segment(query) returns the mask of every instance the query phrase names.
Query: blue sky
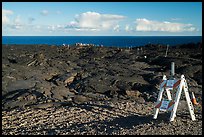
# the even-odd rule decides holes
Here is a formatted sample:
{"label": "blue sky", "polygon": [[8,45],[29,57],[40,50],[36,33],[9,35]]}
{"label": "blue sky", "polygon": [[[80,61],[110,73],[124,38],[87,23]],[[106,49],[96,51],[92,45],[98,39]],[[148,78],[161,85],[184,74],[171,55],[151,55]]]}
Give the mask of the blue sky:
{"label": "blue sky", "polygon": [[77,36],[114,36],[173,36],[202,36],[202,2],[2,2],[2,24],[3,36]]}

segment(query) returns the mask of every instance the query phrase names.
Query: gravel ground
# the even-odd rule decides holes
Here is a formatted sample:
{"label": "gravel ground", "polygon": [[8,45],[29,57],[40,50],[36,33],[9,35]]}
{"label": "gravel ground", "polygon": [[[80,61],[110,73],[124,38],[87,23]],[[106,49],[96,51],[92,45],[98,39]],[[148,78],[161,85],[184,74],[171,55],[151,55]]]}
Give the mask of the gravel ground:
{"label": "gravel ground", "polygon": [[138,103],[133,100],[121,100],[117,101],[113,100],[108,100],[104,101],[88,102],[84,104],[73,104],[65,106],[47,108],[45,109],[41,109],[27,108],[22,110],[18,109],[14,109],[10,111],[2,111],[2,134],[5,135],[202,135],[202,109],[201,105],[195,106],[196,121],[192,121],[188,110],[186,105],[184,105],[185,101],[181,101],[177,112],[177,116],[173,122],[168,121],[170,113],[167,112],[163,113],[159,113],[157,121],[152,119],[153,115],[153,111],[154,105],[152,102]]}

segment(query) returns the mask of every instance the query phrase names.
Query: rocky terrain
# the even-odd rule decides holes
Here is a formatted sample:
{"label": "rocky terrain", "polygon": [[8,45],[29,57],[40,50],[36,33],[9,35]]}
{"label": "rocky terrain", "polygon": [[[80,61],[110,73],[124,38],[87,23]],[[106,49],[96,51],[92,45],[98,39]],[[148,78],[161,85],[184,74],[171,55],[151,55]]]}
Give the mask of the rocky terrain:
{"label": "rocky terrain", "polygon": [[[47,134],[117,134],[151,134],[202,134],[202,43],[195,44],[191,43],[184,45],[180,45],[169,47],[167,57],[165,57],[166,51],[166,46],[160,45],[149,45],[127,49],[123,48],[87,46],[72,46],[24,45],[2,45],[2,134]],[[184,74],[189,87],[189,92],[193,91],[199,104],[195,107],[196,121],[191,121],[183,93],[176,118],[174,122],[168,122],[169,113],[159,114],[157,121],[152,119],[153,115],[154,103],[157,100],[159,85],[164,74],[169,78],[171,62],[175,62],[175,77],[180,78],[181,74]]]}

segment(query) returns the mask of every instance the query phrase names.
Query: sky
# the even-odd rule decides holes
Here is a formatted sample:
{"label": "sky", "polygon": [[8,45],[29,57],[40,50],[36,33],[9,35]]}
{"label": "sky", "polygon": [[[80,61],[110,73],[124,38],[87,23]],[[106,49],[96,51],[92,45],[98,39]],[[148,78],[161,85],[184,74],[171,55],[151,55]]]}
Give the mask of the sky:
{"label": "sky", "polygon": [[202,36],[202,2],[2,2],[2,36]]}

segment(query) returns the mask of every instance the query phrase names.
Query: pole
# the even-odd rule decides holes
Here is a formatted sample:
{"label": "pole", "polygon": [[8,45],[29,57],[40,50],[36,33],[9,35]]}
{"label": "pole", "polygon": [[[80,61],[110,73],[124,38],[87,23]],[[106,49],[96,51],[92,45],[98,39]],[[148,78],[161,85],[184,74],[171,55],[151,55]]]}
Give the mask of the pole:
{"label": "pole", "polygon": [[167,47],[165,57],[167,57],[167,54],[169,45],[167,45]]}
{"label": "pole", "polygon": [[171,62],[171,79],[175,78],[174,77],[175,71],[175,66],[174,62]]}

